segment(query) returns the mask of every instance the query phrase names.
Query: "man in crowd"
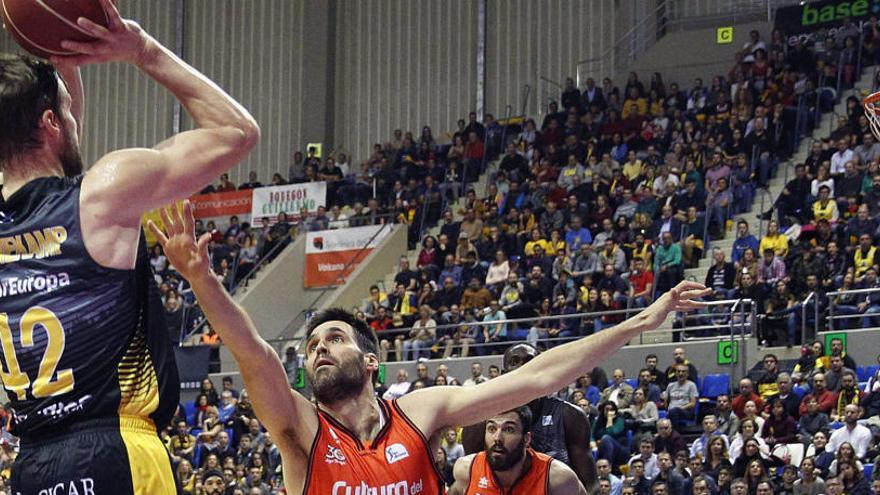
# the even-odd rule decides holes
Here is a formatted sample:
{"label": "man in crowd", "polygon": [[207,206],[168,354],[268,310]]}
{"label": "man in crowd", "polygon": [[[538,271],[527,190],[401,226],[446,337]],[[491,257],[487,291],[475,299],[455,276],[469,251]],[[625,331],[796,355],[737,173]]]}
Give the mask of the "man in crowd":
{"label": "man in crowd", "polygon": [[737,417],[741,419],[745,417],[744,409],[747,402],[751,401],[755,403],[759,411],[763,408],[763,402],[760,396],[754,392],[754,386],[752,380],[748,378],[743,378],[739,384],[739,394],[732,400],[732,408]]}
{"label": "man in crowd", "polygon": [[668,406],[669,419],[675,428],[680,427],[685,420],[694,420],[699,394],[695,383],[688,379],[689,370],[687,365],[678,363],[676,371],[676,380],[668,385],[664,395],[664,399]]}

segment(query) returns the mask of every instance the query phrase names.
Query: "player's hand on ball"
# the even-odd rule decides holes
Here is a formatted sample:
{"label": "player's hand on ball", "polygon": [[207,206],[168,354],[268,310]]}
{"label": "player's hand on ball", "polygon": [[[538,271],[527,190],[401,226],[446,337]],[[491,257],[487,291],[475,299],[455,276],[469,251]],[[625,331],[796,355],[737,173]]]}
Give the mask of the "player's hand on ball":
{"label": "player's hand on ball", "polygon": [[161,209],[160,214],[165,226],[165,233],[152,220],[148,221],[147,226],[157,239],[169,261],[182,276],[191,281],[196,277],[208,275],[212,277],[210,258],[208,251],[208,246],[211,239],[211,233],[205,233],[199,238],[195,239],[194,217],[191,202],[185,201],[182,215],[176,206]]}
{"label": "player's hand on ball", "polygon": [[142,61],[150,39],[149,35],[134,21],[123,19],[112,0],[99,0],[102,7],[108,18],[108,27],[103,27],[81,16],[77,21],[77,25],[94,37],[96,41],[84,42],[69,40],[61,42],[63,48],[79,53],[79,55],[64,57],[52,57],[51,62],[55,65],[62,63],[77,65],[96,64],[118,61],[127,62],[137,65]]}

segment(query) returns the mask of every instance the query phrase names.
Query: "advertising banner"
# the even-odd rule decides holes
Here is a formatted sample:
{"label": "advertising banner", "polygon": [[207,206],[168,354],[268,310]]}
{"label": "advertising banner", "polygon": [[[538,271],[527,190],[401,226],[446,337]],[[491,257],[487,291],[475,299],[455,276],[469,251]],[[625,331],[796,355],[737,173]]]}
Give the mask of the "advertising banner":
{"label": "advertising banner", "polygon": [[799,37],[805,43],[811,43],[817,31],[824,30],[824,36],[836,36],[838,30],[844,23],[845,19],[849,18],[857,25],[864,21],[868,21],[870,17],[880,15],[880,4],[875,0],[823,0],[806,2],[777,9],[776,13],[775,26],[786,35],[788,44],[793,46]]}
{"label": "advertising banner", "polygon": [[252,190],[253,194],[251,209],[252,221],[257,224],[262,217],[268,217],[271,224],[275,223],[278,213],[285,212],[289,221],[299,219],[300,212],[305,207],[309,213],[315,213],[319,206],[326,206],[327,187],[325,182],[311,182],[309,183],[293,184],[281,186],[265,187]]}
{"label": "advertising banner", "polygon": [[195,218],[200,219],[225,216],[239,215],[243,215],[251,213],[252,207],[252,190],[248,189],[244,190],[196,195],[190,198],[193,208]]}
{"label": "advertising banner", "polygon": [[347,276],[367,257],[375,246],[392,231],[387,225],[379,225],[310,232],[307,235],[305,251],[306,262],[304,284],[306,288],[324,287],[343,284]]}

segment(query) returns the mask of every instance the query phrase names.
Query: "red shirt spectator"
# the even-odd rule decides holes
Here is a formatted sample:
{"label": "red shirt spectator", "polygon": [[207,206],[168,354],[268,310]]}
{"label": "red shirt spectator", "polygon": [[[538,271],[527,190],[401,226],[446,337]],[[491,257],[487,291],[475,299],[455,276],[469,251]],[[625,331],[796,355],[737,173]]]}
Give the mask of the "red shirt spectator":
{"label": "red shirt spectator", "polygon": [[752,381],[747,378],[743,378],[740,382],[739,389],[740,393],[732,401],[732,409],[739,419],[743,419],[745,415],[744,409],[747,402],[751,401],[755,403],[757,410],[760,411],[763,409],[763,402],[760,396],[754,392],[754,386]]}
{"label": "red shirt spectator", "polygon": [[378,333],[383,331],[387,331],[393,327],[393,319],[389,316],[385,315],[384,317],[378,316],[369,323],[369,325],[372,329]]}
{"label": "red shirt spectator", "polygon": [[819,373],[813,376],[813,392],[805,396],[801,402],[799,409],[799,413],[803,416],[808,414],[807,404],[811,398],[816,397],[818,404],[817,410],[830,415],[837,402],[837,394],[824,388],[825,384],[824,374]]}
{"label": "red shirt spectator", "polygon": [[654,276],[652,271],[641,271],[637,274],[630,274],[629,280],[635,294],[638,294],[645,291],[648,284],[654,284]]}
{"label": "red shirt spectator", "polygon": [[478,139],[475,132],[470,134],[469,141],[465,144],[465,149],[464,158],[474,160],[482,160],[484,153],[484,147],[483,142]]}

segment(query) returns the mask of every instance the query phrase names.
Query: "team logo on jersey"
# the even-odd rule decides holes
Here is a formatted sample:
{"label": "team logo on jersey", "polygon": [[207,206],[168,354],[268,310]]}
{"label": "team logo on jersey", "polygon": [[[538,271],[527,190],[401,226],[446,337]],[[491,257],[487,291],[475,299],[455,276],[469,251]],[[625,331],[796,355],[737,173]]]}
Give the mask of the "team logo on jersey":
{"label": "team logo on jersey", "polygon": [[410,456],[405,446],[399,443],[395,443],[387,447],[385,451],[386,461],[387,459],[388,464],[393,464]]}
{"label": "team logo on jersey", "polygon": [[553,424],[553,420],[552,415],[545,415],[543,416],[542,417],[542,426],[552,426]]}
{"label": "team logo on jersey", "polygon": [[346,465],[347,460],[341,449],[328,444],[327,446],[328,450],[325,456],[325,462],[328,464],[333,464]]}
{"label": "team logo on jersey", "polygon": [[478,487],[483,489],[487,489],[489,486],[489,481],[487,477],[483,476],[481,476],[478,482]]}

